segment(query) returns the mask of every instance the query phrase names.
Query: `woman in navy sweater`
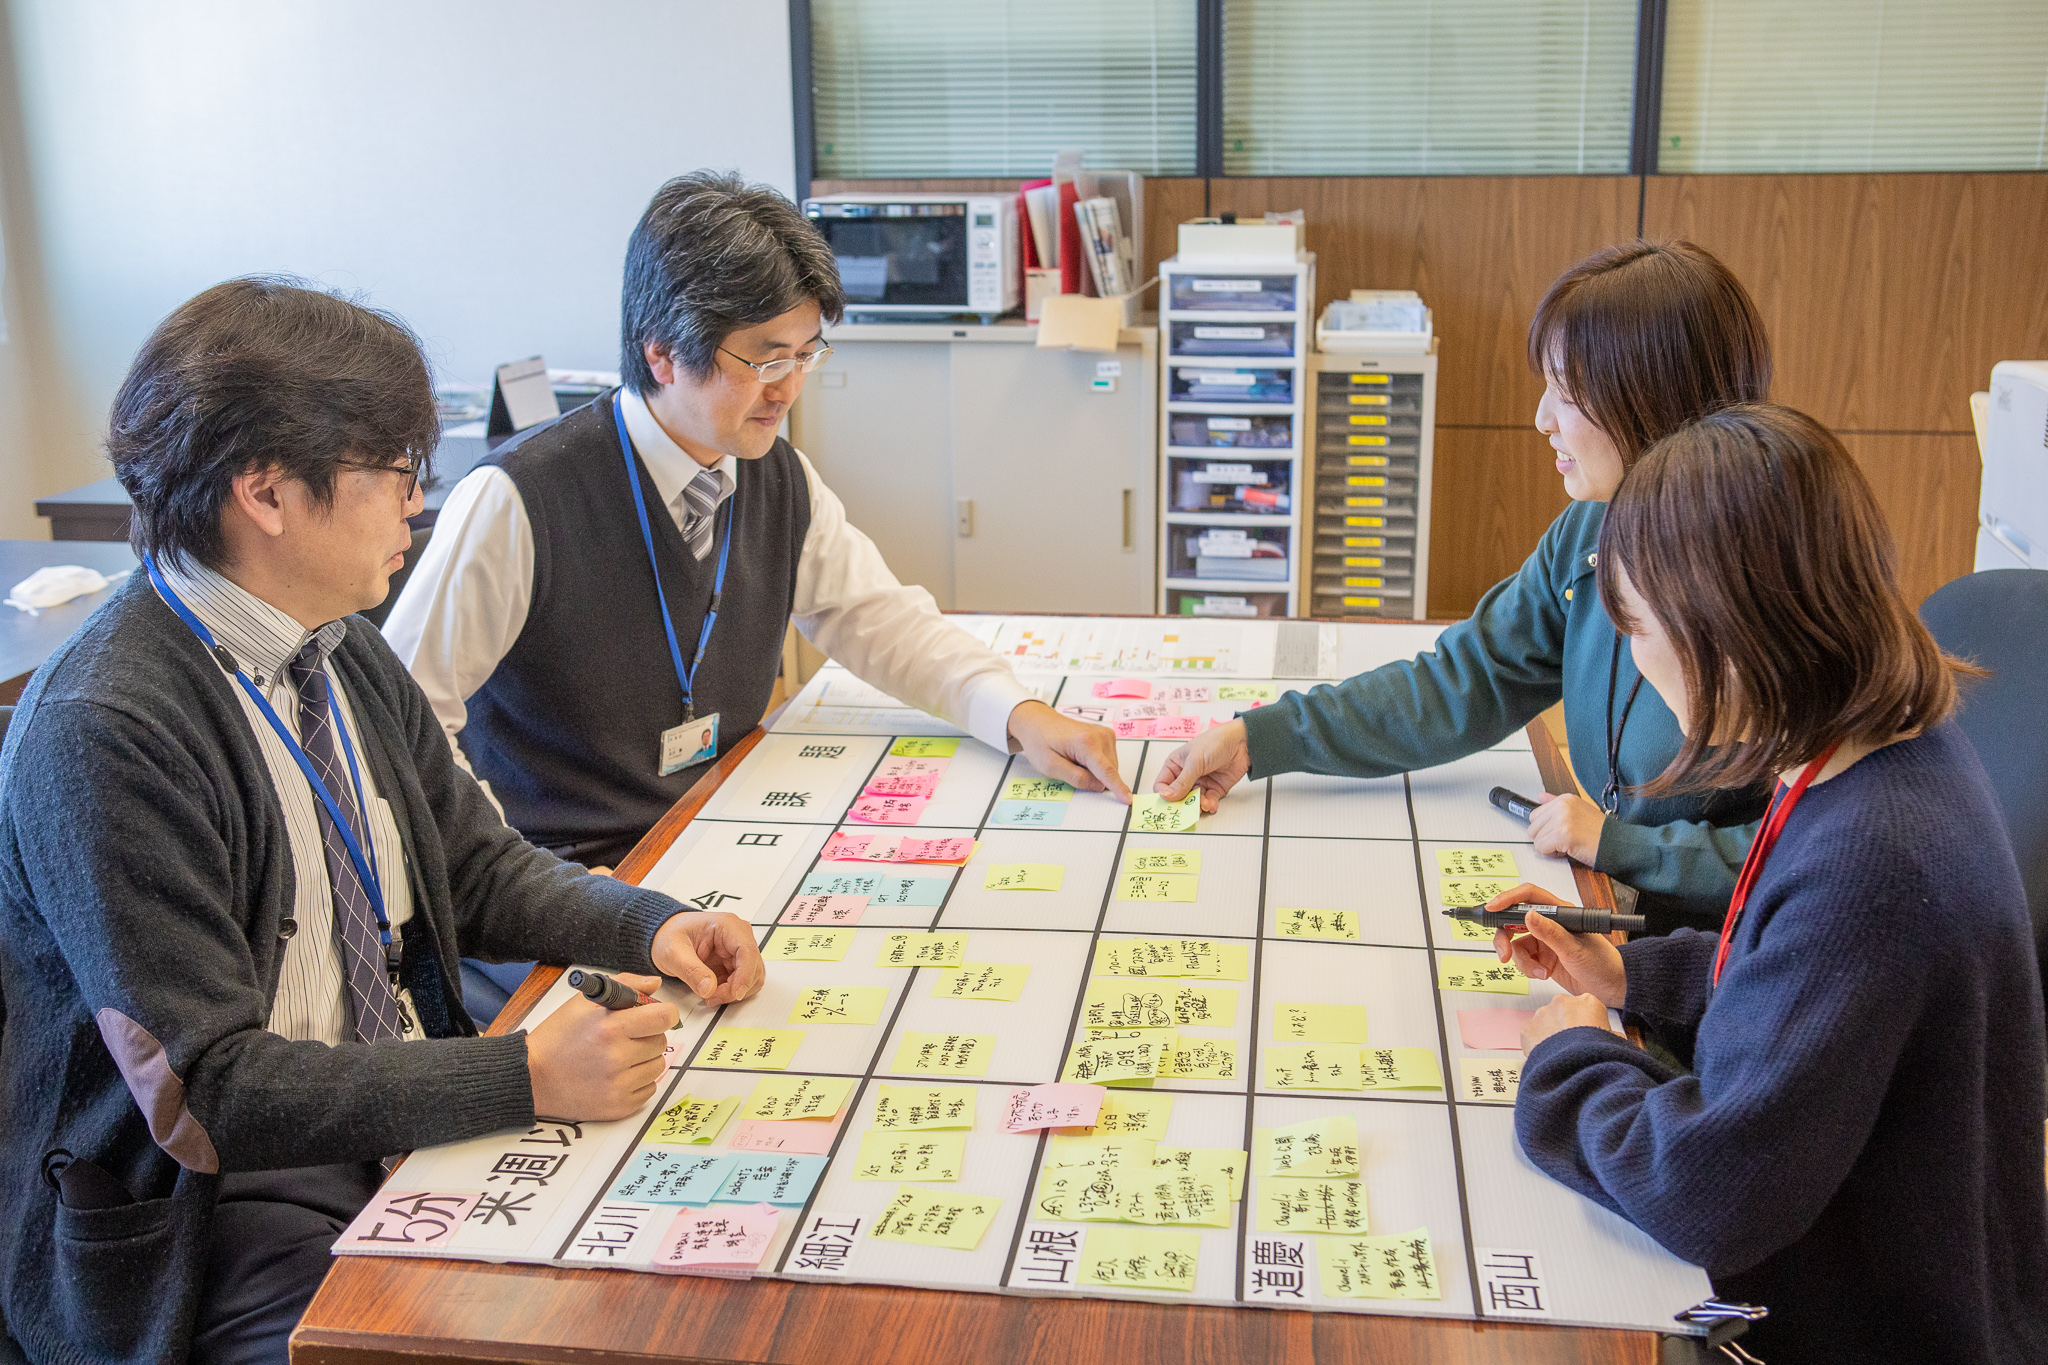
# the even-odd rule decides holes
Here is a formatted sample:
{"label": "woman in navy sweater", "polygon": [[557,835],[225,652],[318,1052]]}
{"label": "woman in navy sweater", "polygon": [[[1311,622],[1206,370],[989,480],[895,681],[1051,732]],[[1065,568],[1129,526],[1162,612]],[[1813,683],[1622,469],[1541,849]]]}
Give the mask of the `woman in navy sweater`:
{"label": "woman in navy sweater", "polygon": [[[1949,716],[1963,666],[1943,656],[1897,590],[1892,541],[1866,482],[1836,437],[1796,411],[1754,403],[1707,416],[1658,443],[1632,471],[1607,514],[1598,551],[1601,597],[1687,738],[1650,793],[1780,780],[1720,935],[1685,930],[1616,947],[1531,913],[1527,935],[1498,934],[1497,950],[1570,991],[1531,1016],[1515,1124],[1524,1150],[1548,1174],[1627,1218],[1675,1254],[1707,1268],[1720,1295],[1770,1309],[1743,1344],[1768,1361],[2048,1362],[2048,1195],[2043,1183],[2044,1021],[2027,906],[1998,809],[1976,756]],[[1623,1008],[1678,1066],[1607,1031],[1607,1007]],[[1553,900],[1525,886],[1495,904]]]}

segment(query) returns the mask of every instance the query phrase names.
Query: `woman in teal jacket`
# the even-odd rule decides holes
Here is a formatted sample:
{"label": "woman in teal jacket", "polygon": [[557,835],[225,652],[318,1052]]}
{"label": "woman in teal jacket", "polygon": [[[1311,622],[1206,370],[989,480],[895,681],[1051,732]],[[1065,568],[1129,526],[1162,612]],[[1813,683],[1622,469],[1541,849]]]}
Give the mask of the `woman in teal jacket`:
{"label": "woman in teal jacket", "polygon": [[1548,437],[1572,505],[1552,524],[1520,571],[1487,592],[1470,618],[1444,630],[1432,652],[1259,708],[1183,747],[1168,760],[1155,787],[1171,801],[1198,787],[1207,811],[1240,779],[1294,772],[1373,777],[1430,767],[1490,747],[1563,698],[1572,763],[1580,782],[1598,801],[1572,794],[1547,798],[1529,822],[1539,852],[1571,856],[1638,890],[1653,932],[1688,924],[1718,926],[1766,798],[1762,789],[1644,798],[1633,791],[1666,769],[1684,741],[1671,712],[1642,678],[1598,599],[1596,548],[1606,506],[1636,458],[1662,437],[1721,405],[1766,398],[1772,364],[1762,321],[1744,287],[1716,258],[1690,243],[1637,242],[1599,252],[1561,275],[1538,306],[1529,334],[1529,362],[1547,383],[1534,425]]}

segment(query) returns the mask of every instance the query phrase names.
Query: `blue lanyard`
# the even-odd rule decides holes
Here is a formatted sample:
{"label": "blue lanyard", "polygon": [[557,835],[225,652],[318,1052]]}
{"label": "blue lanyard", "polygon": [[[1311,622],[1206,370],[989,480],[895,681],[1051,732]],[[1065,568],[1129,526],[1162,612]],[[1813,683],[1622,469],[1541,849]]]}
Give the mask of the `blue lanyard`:
{"label": "blue lanyard", "polygon": [[663,623],[676,674],[682,691],[686,720],[694,719],[693,702],[694,675],[704,659],[720,605],[731,543],[732,506],[737,494],[727,500],[718,566],[710,605],[701,627],[695,657],[686,671],[662,584],[647,508],[623,411],[622,393],[615,391],[613,407],[618,436],[645,546],[653,573]]}
{"label": "blue lanyard", "polygon": [[[288,749],[316,796],[324,805],[369,896],[388,960],[393,941],[374,859],[366,855],[338,802],[313,766],[300,743],[262,693],[235,661],[231,653],[217,643],[210,631],[168,585],[159,572],[151,555],[144,555],[144,562],[156,590],[222,667],[229,669]],[[369,819],[354,747],[330,688],[330,718],[341,739],[355,789],[357,807],[366,823]]]}

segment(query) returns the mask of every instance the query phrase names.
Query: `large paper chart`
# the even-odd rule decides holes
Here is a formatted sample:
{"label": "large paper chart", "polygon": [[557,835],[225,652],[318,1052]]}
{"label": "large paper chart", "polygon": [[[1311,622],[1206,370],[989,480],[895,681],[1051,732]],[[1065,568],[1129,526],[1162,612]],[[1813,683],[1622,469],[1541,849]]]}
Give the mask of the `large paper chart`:
{"label": "large paper chart", "polygon": [[[757,926],[770,980],[755,1000],[713,1011],[670,985],[683,1016],[657,1098],[637,1117],[607,1124],[561,1120],[411,1155],[337,1250],[720,1274],[721,1248],[767,1246],[756,1273],[797,1279],[1673,1330],[1672,1315],[1710,1295],[1709,1281],[1612,1214],[1543,1177],[1519,1153],[1512,1125],[1519,1017],[1557,989],[1498,969],[1489,950],[1438,913],[1526,879],[1576,899],[1568,865],[1536,854],[1524,828],[1485,801],[1495,783],[1532,793],[1543,785],[1524,739],[1407,777],[1361,780],[1294,775],[1243,785],[1199,820],[1070,789],[829,667],[813,680],[650,872],[645,884]],[[1171,641],[1160,623],[981,618],[976,633],[1009,650],[1053,704],[1118,728],[1121,772],[1142,793],[1184,737],[1314,681],[1271,677],[1279,653],[1349,672],[1429,645],[1424,628],[1320,627],[1290,644],[1267,623],[1207,623]],[[1015,1092],[1058,1081],[1105,1083],[1104,1110],[1093,1129],[1005,1131]],[[1074,656],[1110,665],[1092,672],[1048,665]],[[569,998],[559,982],[534,1021]]]}

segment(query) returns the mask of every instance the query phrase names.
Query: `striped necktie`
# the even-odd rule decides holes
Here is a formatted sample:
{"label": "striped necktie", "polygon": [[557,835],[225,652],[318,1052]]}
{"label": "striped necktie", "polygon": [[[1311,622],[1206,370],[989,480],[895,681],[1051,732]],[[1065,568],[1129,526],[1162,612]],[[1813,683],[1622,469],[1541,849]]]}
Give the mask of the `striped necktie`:
{"label": "striped necktie", "polygon": [[685,487],[686,512],[684,535],[687,546],[695,560],[703,561],[712,548],[715,513],[723,483],[716,468],[704,468]]}
{"label": "striped necktie", "polygon": [[[335,927],[350,993],[357,1038],[365,1042],[401,1038],[400,1009],[388,979],[382,942],[370,898],[326,805],[314,798],[323,837],[325,859],[332,890]],[[355,792],[347,766],[338,753],[327,678],[316,641],[309,641],[289,665],[299,695],[301,744],[316,771],[342,811],[367,858],[370,844],[366,826],[355,807]]]}

